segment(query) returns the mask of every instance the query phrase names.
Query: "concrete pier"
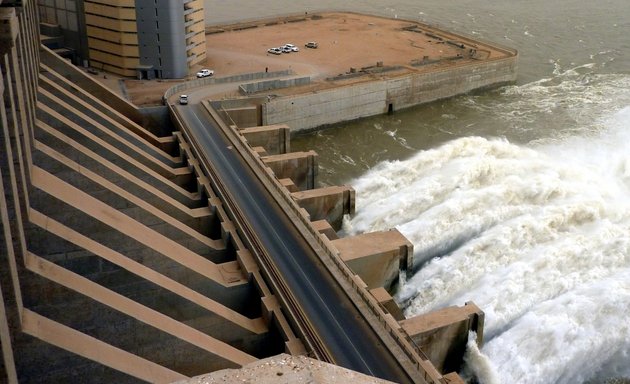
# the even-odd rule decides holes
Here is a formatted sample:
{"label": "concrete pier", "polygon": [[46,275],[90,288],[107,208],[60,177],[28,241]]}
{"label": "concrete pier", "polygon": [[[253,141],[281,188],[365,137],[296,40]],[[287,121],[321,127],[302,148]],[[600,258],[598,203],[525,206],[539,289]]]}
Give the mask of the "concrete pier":
{"label": "concrete pier", "polygon": [[253,127],[258,126],[261,120],[260,115],[260,110],[258,106],[254,105],[246,105],[248,106],[243,106],[231,108],[225,108],[221,110],[222,116],[227,123],[232,126],[244,128],[249,127]]}
{"label": "concrete pier", "polygon": [[266,153],[270,155],[282,154],[290,152],[290,128],[285,124],[279,124],[277,125],[252,127],[240,129],[240,133],[244,136],[250,146],[254,147],[259,146],[265,148]]}
{"label": "concrete pier", "polygon": [[297,203],[309,213],[311,220],[319,220],[323,219],[329,222],[334,230],[340,230],[342,225],[343,216],[347,214],[354,214],[355,206],[355,193],[354,189],[348,186],[332,186],[328,187],[296,192],[292,193],[292,196]]}
{"label": "concrete pier", "polygon": [[270,168],[271,168],[278,179],[288,178],[292,180],[299,190],[307,190],[315,188],[316,184],[316,178],[318,170],[317,161],[318,154],[314,151],[306,152],[295,152],[284,154],[265,156],[260,159]]}
{"label": "concrete pier", "polygon": [[398,277],[400,269],[405,269],[412,264],[413,250],[413,244],[402,235],[399,231],[395,230],[367,233],[356,236],[337,239],[332,241],[333,246],[339,251],[342,259],[367,285],[369,289],[380,287],[389,289]]}
{"label": "concrete pier", "polygon": [[467,302],[463,307],[450,307],[414,317],[400,322],[403,328],[423,351],[438,370],[442,373],[459,371],[463,362],[463,358],[468,340],[469,331],[475,331],[478,345],[482,346],[484,321],[485,315],[481,309],[471,302]]}

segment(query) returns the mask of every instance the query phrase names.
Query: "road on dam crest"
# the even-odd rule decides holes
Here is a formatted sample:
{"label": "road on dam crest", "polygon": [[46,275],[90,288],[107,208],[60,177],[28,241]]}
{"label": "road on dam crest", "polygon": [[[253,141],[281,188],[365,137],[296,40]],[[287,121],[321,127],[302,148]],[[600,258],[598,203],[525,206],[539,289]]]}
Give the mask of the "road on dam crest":
{"label": "road on dam crest", "polygon": [[315,252],[302,237],[295,226],[227,138],[220,128],[216,126],[203,106],[198,103],[185,106],[175,106],[190,133],[204,151],[204,156],[213,166],[219,180],[223,183],[260,242],[272,258],[276,267],[304,313],[333,358],[335,364],[360,372],[396,382],[412,382],[397,360],[388,349],[383,346],[382,341],[319,259]]}

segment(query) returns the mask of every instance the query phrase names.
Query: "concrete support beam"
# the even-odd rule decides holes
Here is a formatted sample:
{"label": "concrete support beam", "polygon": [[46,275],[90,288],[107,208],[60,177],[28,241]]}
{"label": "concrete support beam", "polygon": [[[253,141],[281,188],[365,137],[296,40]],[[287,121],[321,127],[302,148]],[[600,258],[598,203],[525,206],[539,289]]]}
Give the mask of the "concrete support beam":
{"label": "concrete support beam", "polygon": [[97,339],[56,322],[29,310],[24,310],[23,332],[28,334],[48,343],[55,345],[89,359],[100,361],[109,366],[135,377],[151,382],[167,382],[186,378],[186,376],[137,356],[124,350],[102,342]]}
{"label": "concrete support beam", "polygon": [[282,309],[276,297],[272,295],[269,295],[261,298],[262,308],[262,314],[267,323],[276,328],[284,340],[284,353],[288,353],[292,355],[297,355],[306,354],[306,349],[302,341],[296,337],[286,318],[282,313]]}
{"label": "concrete support beam", "polygon": [[42,72],[39,78],[41,84],[67,93],[66,97],[77,97],[81,102],[97,110],[103,117],[116,123],[133,133],[144,139],[156,147],[161,149],[167,153],[172,155],[176,154],[176,150],[174,137],[171,134],[164,137],[158,137],[152,132],[139,125],[125,116],[112,109],[103,101],[97,98],[89,92],[73,83],[65,77],[55,71],[44,64],[41,64]]}
{"label": "concrete support beam", "polygon": [[318,169],[318,162],[317,164],[318,154],[314,151],[306,152],[295,152],[284,154],[261,157],[261,159],[274,173],[278,179],[290,178],[300,190],[306,190],[315,188]]}
{"label": "concrete support beam", "polygon": [[15,41],[17,37],[19,29],[18,20],[16,15],[15,8],[0,8],[0,52],[4,53],[10,49],[15,46]]}
{"label": "concrete support beam", "polygon": [[352,237],[343,238],[332,241],[333,246],[340,252],[340,256],[355,273],[360,276],[370,289],[379,287],[390,288],[392,284],[398,277],[400,269],[406,269],[412,265],[413,245],[396,229],[387,231],[367,233]]}
{"label": "concrete support beam", "polygon": [[282,154],[286,153],[290,151],[290,128],[284,124],[278,124],[280,125],[275,125],[256,127],[241,129],[240,132],[252,147],[260,146],[265,148],[266,152],[271,155]]}
{"label": "concrete support beam", "polygon": [[319,220],[324,219],[328,221],[335,230],[340,230],[342,225],[344,214],[353,214],[355,210],[355,190],[349,186],[331,186],[329,187],[321,188],[305,191],[301,191],[292,193],[293,199],[303,208],[308,212],[312,220]]}
{"label": "concrete support beam", "polygon": [[[181,186],[191,183],[193,176],[189,169],[185,167],[173,168],[158,160],[133,144],[121,137],[112,133],[96,121],[86,116],[81,112],[69,106],[48,92],[40,88],[40,98],[38,106],[41,112],[40,119],[53,128],[69,134],[80,134],[86,139],[92,141],[100,147],[98,151],[108,151],[136,167],[163,176]],[[71,119],[79,119],[79,124]],[[51,106],[55,106],[54,110]]]}
{"label": "concrete support beam", "polygon": [[226,287],[245,283],[240,270],[229,270],[211,262],[181,245],[161,235],[157,232],[118,211],[76,188],[64,182],[38,167],[33,167],[33,173],[32,182],[34,186],[53,196],[63,197],[65,202],[82,211],[93,218],[134,238],[149,248],[154,250],[184,266],[192,269],[212,280]]}
{"label": "concrete support beam", "polygon": [[404,330],[411,336],[414,341],[429,358],[436,368],[442,373],[459,371],[463,362],[469,331],[474,331],[477,335],[477,344],[481,345],[483,340],[484,312],[472,302],[468,302],[462,307],[450,307],[401,321],[400,323]]}
{"label": "concrete support beam", "polygon": [[66,61],[55,54],[48,48],[41,46],[39,52],[43,63],[66,78],[70,81],[83,89],[91,91],[90,93],[107,104],[113,109],[124,115],[131,120],[143,126],[159,125],[155,122],[147,121],[140,113],[136,107],[101,83],[93,79],[80,70],[73,66],[67,65]]}

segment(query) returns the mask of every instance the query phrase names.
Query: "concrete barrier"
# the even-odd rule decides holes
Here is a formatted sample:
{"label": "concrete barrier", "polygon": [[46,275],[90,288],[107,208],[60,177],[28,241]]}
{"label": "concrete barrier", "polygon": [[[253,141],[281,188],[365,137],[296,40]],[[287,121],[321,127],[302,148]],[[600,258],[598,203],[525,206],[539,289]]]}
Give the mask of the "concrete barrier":
{"label": "concrete barrier", "polygon": [[168,100],[172,95],[183,93],[190,89],[216,84],[252,81],[252,80],[278,77],[291,75],[292,71],[288,69],[287,70],[268,72],[255,72],[222,77],[213,77],[199,78],[181,83],[178,84],[168,89],[163,96],[163,101]]}
{"label": "concrete barrier", "polygon": [[239,92],[244,95],[248,95],[253,93],[269,91],[270,90],[286,88],[290,87],[306,85],[310,84],[310,77],[298,77],[300,78],[284,79],[277,79],[241,84],[239,87]]}

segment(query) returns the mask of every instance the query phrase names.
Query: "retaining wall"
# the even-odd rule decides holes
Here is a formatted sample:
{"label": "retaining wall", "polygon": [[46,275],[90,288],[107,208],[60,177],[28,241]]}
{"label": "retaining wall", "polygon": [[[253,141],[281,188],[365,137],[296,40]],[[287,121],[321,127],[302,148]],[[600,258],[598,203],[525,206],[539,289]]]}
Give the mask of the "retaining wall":
{"label": "retaining wall", "polygon": [[462,94],[475,90],[512,82],[516,80],[517,54],[511,57],[475,64],[459,65],[426,73],[413,73],[387,79],[368,81],[356,84],[334,88],[327,90],[272,99],[262,106],[263,125],[283,123],[289,125],[293,132],[313,129],[318,127],[380,114]]}
{"label": "retaining wall", "polygon": [[300,78],[284,79],[276,79],[254,82],[239,85],[239,92],[244,95],[248,95],[254,93],[267,91],[277,89],[306,85],[310,84],[310,77],[298,77]]}

